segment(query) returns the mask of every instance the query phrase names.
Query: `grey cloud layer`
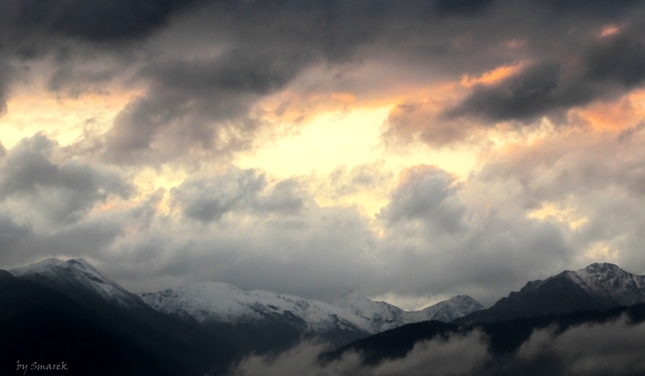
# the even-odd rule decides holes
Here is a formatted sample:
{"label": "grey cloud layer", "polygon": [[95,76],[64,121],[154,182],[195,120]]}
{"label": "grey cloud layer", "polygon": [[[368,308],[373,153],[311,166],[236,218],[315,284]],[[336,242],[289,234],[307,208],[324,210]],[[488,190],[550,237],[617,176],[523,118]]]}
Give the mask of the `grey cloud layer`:
{"label": "grey cloud layer", "polygon": [[456,336],[446,341],[436,340],[417,343],[406,357],[394,360],[387,360],[375,366],[369,366],[362,364],[361,355],[354,353],[346,354],[339,360],[321,364],[317,356],[326,348],[322,345],[305,343],[273,358],[254,356],[245,359],[232,370],[231,375],[238,376],[269,375],[316,375],[323,376],[332,375],[347,376],[351,375],[364,376],[384,376],[407,375],[413,376],[430,375],[437,376],[460,375],[468,375],[485,361],[488,355],[481,334],[477,332],[464,337]]}
{"label": "grey cloud layer", "polygon": [[280,212],[285,213],[296,212],[303,207],[304,195],[295,181],[285,180],[278,182],[271,190],[266,189],[268,184],[264,174],[259,174],[254,170],[244,170],[232,169],[226,174],[209,178],[190,178],[177,187],[171,190],[172,198],[181,205],[184,215],[188,218],[206,223],[220,220],[228,212],[238,212],[252,211],[264,213],[269,212]]}
{"label": "grey cloud layer", "polygon": [[73,161],[58,165],[51,162],[52,154],[57,145],[40,133],[31,138],[24,140],[10,151],[0,169],[0,200],[16,199],[22,201],[24,205],[44,214],[52,223],[69,222],[76,222],[97,203],[107,200],[111,195],[127,198],[133,191],[133,187],[122,179],[117,173],[107,170],[103,171],[89,166],[87,164]]}
{"label": "grey cloud layer", "polygon": [[[56,159],[61,149],[40,134],[7,151],[2,161],[0,184],[3,199],[0,206],[4,221],[2,264],[12,267],[49,256],[79,255],[94,260],[101,270],[133,290],[157,290],[205,280],[225,281],[246,289],[264,289],[326,300],[355,287],[373,296],[390,292],[406,296],[447,296],[468,293],[488,305],[532,279],[544,278],[567,268],[582,267],[601,255],[591,256],[584,254],[598,243],[620,251],[612,260],[638,274],[642,270],[643,212],[641,166],[645,158],[642,152],[644,130],[635,128],[630,137],[605,138],[573,132],[492,161],[479,172],[461,183],[444,171],[430,166],[420,166],[407,170],[375,221],[365,217],[354,207],[320,206],[308,191],[307,180],[274,180],[260,171],[231,168],[219,174],[196,174],[170,191],[156,190],[135,206],[114,210],[96,210],[99,203],[117,204],[133,192],[126,178],[107,168]],[[368,185],[385,177],[372,165],[331,173],[326,189],[340,195],[354,193],[346,188],[348,182],[360,181]],[[577,207],[586,221],[575,228],[557,218],[534,219],[527,215],[546,202]],[[577,141],[573,149],[569,137]]]}
{"label": "grey cloud layer", "polygon": [[[640,170],[632,168],[641,164],[642,131],[635,131],[629,142],[575,133],[553,140],[551,146],[543,144],[494,161],[467,181],[458,183],[448,173],[432,167],[418,167],[407,171],[376,220],[383,230],[379,236],[368,221],[352,208],[322,208],[293,180],[270,185],[258,171],[233,170],[217,177],[190,179],[171,193],[183,217],[205,226],[196,228],[189,222],[174,228],[173,222],[153,221],[149,232],[134,243],[124,244],[134,260],[139,254],[156,255],[155,267],[142,276],[133,272],[126,278],[134,284],[155,276],[171,276],[178,284],[210,279],[230,282],[245,288],[263,288],[326,300],[355,287],[369,294],[395,293],[414,296],[470,294],[489,304],[532,279],[544,278],[565,269],[583,267],[596,258],[585,254],[599,242],[619,251],[612,260],[638,273],[644,267],[640,258],[643,227],[638,215],[643,209],[641,194],[633,188],[638,185]],[[545,202],[576,206],[586,220],[576,228],[556,218],[531,218],[527,216]],[[578,140],[578,147],[571,149],[568,137]],[[351,173],[358,179],[365,169],[358,169]],[[607,156],[617,154],[631,157],[614,159]],[[340,190],[349,177],[338,180]],[[188,270],[192,272],[190,281],[183,276]],[[604,150],[607,154],[592,153],[588,150]],[[281,190],[284,183],[290,190]]]}

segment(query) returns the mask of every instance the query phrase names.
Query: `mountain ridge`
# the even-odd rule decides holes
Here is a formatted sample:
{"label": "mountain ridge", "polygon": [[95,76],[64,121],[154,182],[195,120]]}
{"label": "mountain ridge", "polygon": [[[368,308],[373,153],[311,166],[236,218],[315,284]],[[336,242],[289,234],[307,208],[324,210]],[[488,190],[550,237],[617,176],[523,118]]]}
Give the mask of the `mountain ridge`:
{"label": "mountain ridge", "polygon": [[407,311],[386,302],[376,301],[371,300],[357,290],[350,290],[350,291],[331,301],[331,304],[347,309],[359,316],[363,317],[372,322],[372,332],[377,333],[407,324],[424,321],[433,320],[448,322],[457,318],[484,308],[481,304],[469,296],[465,295],[458,295],[425,308],[421,310],[413,311]]}
{"label": "mountain ridge", "polygon": [[509,295],[498,300],[494,305],[487,309],[471,313],[453,321],[457,323],[487,322],[526,318],[588,310],[601,311],[616,307],[645,303],[645,276],[640,276],[626,271],[614,264],[608,263],[593,263],[586,267],[575,271],[566,270],[553,276],[540,280],[529,281],[518,291],[512,291]]}

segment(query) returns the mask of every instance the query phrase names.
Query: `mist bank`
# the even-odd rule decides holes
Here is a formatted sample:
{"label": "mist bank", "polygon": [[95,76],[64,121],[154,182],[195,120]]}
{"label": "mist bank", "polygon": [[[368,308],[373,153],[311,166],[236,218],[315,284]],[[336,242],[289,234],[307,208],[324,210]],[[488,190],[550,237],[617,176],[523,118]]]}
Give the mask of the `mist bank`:
{"label": "mist bank", "polygon": [[431,322],[409,325],[373,336],[333,352],[322,343],[306,342],[276,356],[249,356],[231,369],[230,375],[237,376],[268,375],[357,375],[361,376],[430,375],[471,375],[500,376],[523,375],[642,375],[645,371],[645,359],[641,356],[645,350],[645,304],[602,312],[581,312],[565,315],[464,326]]}

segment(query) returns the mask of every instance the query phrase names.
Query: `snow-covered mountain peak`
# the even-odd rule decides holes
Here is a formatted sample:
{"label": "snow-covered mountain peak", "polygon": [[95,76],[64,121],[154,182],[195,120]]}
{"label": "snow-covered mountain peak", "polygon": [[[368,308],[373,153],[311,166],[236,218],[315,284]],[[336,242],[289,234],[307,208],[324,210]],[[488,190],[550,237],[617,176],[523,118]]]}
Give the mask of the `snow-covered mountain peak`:
{"label": "snow-covered mountain peak", "polygon": [[448,302],[452,302],[459,303],[466,301],[474,301],[474,299],[469,296],[465,295],[456,295],[444,301]]}
{"label": "snow-covered mountain peak", "polygon": [[48,258],[35,263],[24,267],[15,268],[8,271],[15,276],[19,276],[23,274],[40,270],[50,265],[58,266],[66,262],[62,260],[55,258]]}
{"label": "snow-covered mountain peak", "polygon": [[610,281],[615,281],[615,284],[619,284],[636,279],[640,279],[640,277],[626,271],[614,264],[606,263],[595,263],[579,270],[566,272],[570,278],[583,282],[589,286],[600,285]]}
{"label": "snow-covered mountain peak", "polygon": [[405,324],[402,318],[404,310],[385,302],[375,301],[371,300],[357,290],[352,290],[345,294],[332,300],[330,304],[345,309],[371,322],[371,332],[378,332]]}
{"label": "snow-covered mountain peak", "polygon": [[585,272],[591,274],[602,274],[606,275],[607,274],[613,273],[626,272],[618,266],[614,264],[610,263],[593,263],[577,272]]}
{"label": "snow-covered mountain peak", "polygon": [[93,292],[105,300],[126,307],[134,307],[142,304],[139,297],[129,292],[110,279],[104,276],[89,263],[83,259],[79,258],[65,261],[51,258],[25,267],[9,270],[13,275],[22,278],[43,281],[51,287],[59,290],[64,293],[72,291],[80,291]]}
{"label": "snow-covered mountain peak", "polygon": [[483,306],[477,301],[471,297],[467,295],[457,295],[439,303],[444,303],[459,307],[469,307],[471,306],[476,307],[476,310],[483,309]]}
{"label": "snow-covered mountain peak", "polygon": [[564,273],[567,277],[588,293],[601,298],[614,301],[620,305],[630,305],[645,302],[645,276],[641,276],[630,273],[611,263],[595,263],[576,271],[569,271]]}

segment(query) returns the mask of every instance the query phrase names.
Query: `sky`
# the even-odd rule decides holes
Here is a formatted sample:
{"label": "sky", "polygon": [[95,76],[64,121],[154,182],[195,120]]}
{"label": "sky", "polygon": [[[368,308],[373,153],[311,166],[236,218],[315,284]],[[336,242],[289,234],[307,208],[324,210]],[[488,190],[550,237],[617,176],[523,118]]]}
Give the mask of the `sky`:
{"label": "sky", "polygon": [[0,268],[9,269],[50,257],[83,258],[132,292],[155,291],[203,281],[227,282],[247,290],[262,289],[327,301],[352,289],[408,309],[417,309],[458,294],[468,294],[487,306],[529,281],[584,267],[593,262],[612,262],[633,273],[645,275],[645,2],[633,0],[412,0],[406,1],[364,0],[211,0],[96,0],[0,0]]}

